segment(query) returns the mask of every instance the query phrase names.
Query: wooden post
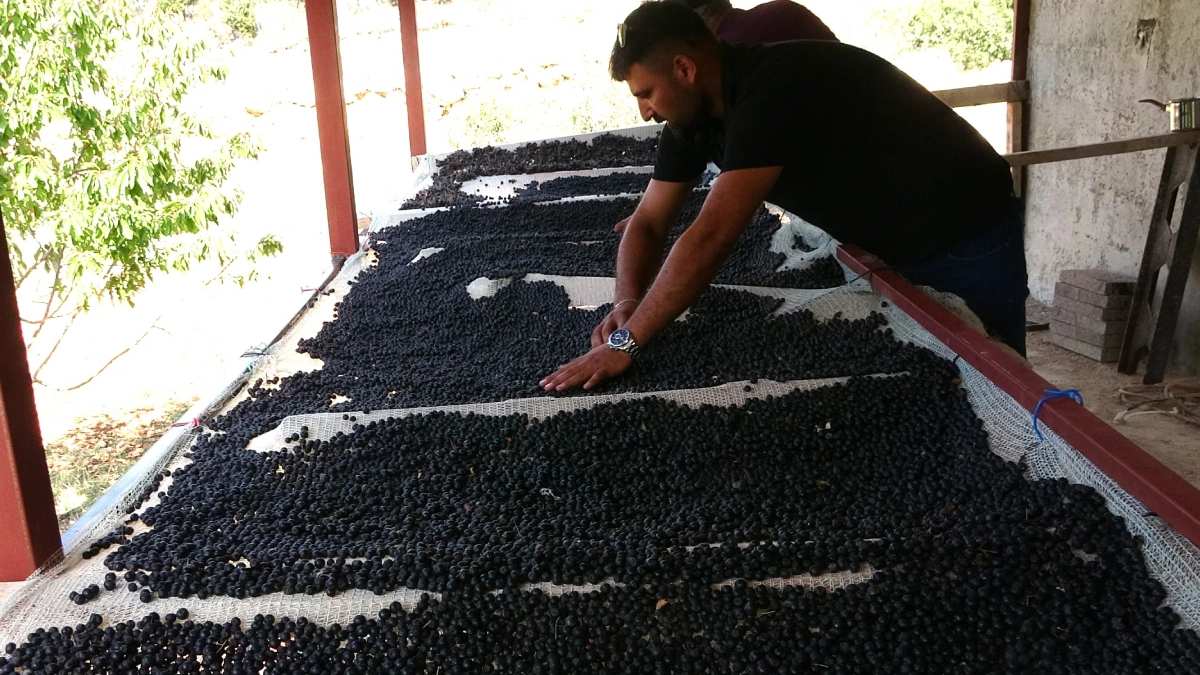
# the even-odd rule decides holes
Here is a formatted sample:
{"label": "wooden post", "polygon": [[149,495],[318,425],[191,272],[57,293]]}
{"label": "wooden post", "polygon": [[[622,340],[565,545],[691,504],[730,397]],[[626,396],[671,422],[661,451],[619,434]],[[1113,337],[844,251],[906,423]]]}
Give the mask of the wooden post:
{"label": "wooden post", "polygon": [[417,27],[416,19],[415,0],[397,0],[400,17],[400,26],[406,99],[410,156],[424,155],[427,151]]}
{"label": "wooden post", "polygon": [[357,251],[359,246],[351,164],[343,89],[335,0],[305,0],[315,94],[315,100],[331,254],[336,258],[349,256]]}
{"label": "wooden post", "polygon": [[[1028,77],[1028,61],[1031,0],[1014,0],[1014,23],[1012,57],[1012,81],[1026,81]],[[1008,154],[1025,151],[1027,126],[1026,115],[1028,102],[1025,100],[1008,102],[1007,111],[1007,150]],[[1013,167],[1014,190],[1017,196],[1023,196],[1025,191],[1026,173],[1024,167]]]}
{"label": "wooden post", "polygon": [[0,489],[0,530],[4,543],[0,547],[0,581],[19,581],[26,578],[62,549],[50,480],[38,423],[32,383],[20,324],[15,286],[3,223],[0,215]]}
{"label": "wooden post", "polygon": [[[1200,144],[1170,147],[1166,155],[1123,340],[1118,369],[1121,373],[1134,374],[1143,356],[1148,356],[1144,381],[1147,385],[1160,383],[1165,377],[1191,265],[1200,235]],[[1178,229],[1172,233],[1171,227],[1178,208],[1182,208],[1178,221]],[[1166,279],[1161,279],[1160,271],[1166,266]]]}

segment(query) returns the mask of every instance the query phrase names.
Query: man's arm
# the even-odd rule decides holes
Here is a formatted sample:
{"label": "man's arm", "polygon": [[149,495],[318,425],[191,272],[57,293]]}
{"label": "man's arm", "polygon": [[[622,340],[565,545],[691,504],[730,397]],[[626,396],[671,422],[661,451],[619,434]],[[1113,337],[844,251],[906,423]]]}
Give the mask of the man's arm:
{"label": "man's arm", "polygon": [[591,336],[591,345],[595,346],[607,340],[609,334],[627,321],[657,274],[668,234],[692,188],[692,183],[663,181],[652,179],[636,210],[629,218],[620,243],[616,264],[613,309],[596,327]]}
{"label": "man's arm", "polygon": [[730,253],[755,212],[761,205],[780,175],[782,166],[725,171],[717,179],[696,220],[676,242],[657,277],[643,301],[626,325],[640,345],[645,345],[691,305],[708,286]]}
{"label": "man's arm", "polygon": [[[695,221],[676,242],[657,276],[645,296],[625,325],[640,345],[645,345],[694,302],[710,283],[754,214],[777,180],[782,166],[727,171],[720,175]],[[561,391],[580,386],[589,390],[601,381],[616,376],[629,367],[632,359],[627,353],[616,351],[601,343],[540,381],[545,390]],[[619,278],[618,293],[636,288],[634,280],[628,276],[623,281]],[[623,239],[620,258],[625,255],[626,243]],[[627,275],[645,270],[626,270]]]}
{"label": "man's arm", "polygon": [[690,183],[661,181],[652,179],[637,208],[630,218],[620,243],[616,264],[614,301],[630,298],[640,298],[649,287],[658,271],[667,237],[692,187]]}

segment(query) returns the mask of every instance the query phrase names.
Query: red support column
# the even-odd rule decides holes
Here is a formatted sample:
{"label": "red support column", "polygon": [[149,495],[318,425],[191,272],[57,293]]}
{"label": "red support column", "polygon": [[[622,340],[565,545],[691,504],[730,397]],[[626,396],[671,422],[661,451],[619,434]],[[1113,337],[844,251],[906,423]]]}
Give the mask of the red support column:
{"label": "red support column", "polygon": [[427,150],[422,88],[415,6],[415,0],[398,0],[397,4],[400,12],[400,24],[407,110],[410,153],[413,157],[425,154]]}
{"label": "red support column", "polygon": [[357,215],[354,198],[353,183],[343,89],[335,0],[305,0],[315,94],[315,99],[331,253],[335,258],[348,256],[358,251]]}
{"label": "red support column", "polygon": [[0,581],[18,581],[26,578],[62,548],[49,476],[38,423],[33,391],[20,324],[15,287],[2,219],[0,215],[0,540]]}

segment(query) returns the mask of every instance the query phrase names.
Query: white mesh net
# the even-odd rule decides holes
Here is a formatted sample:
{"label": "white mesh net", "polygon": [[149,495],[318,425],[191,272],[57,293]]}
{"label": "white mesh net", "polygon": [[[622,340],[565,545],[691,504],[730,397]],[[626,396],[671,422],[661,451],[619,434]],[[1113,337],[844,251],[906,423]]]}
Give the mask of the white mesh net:
{"label": "white mesh net", "polygon": [[[196,620],[225,621],[236,616],[247,622],[255,615],[304,616],[317,623],[349,623],[356,614],[371,615],[397,601],[411,608],[423,591],[403,589],[381,595],[354,589],[332,597],[276,593],[243,600],[224,597],[155,600],[147,604],[121,586],[80,607],[68,601],[68,593],[99,582],[107,570],[102,563],[104,553],[85,561],[80,554],[89,544],[120,525],[159,470],[187,463],[182,454],[199,432],[194,430],[177,434],[173,452],[167,453],[145,480],[131,484],[61,561],[39,572],[10,598],[0,614],[0,642],[22,640],[37,627],[75,625],[97,612],[110,621],[137,619],[152,611],[164,613],[185,605]],[[1039,441],[1033,433],[1029,413],[964,360],[957,360],[965,388],[989,435],[992,451],[1011,462],[1025,457],[1031,480],[1062,478],[1094,488],[1104,497],[1110,510],[1123,517],[1130,532],[1145,538],[1144,557],[1151,572],[1167,588],[1170,603],[1190,629],[1200,628],[1200,551],[1153,515],[1044,424],[1045,440]],[[284,438],[307,425],[311,438],[327,438],[340,431],[348,434],[355,423],[440,410],[496,415],[523,413],[538,418],[618,400],[654,396],[689,405],[737,406],[749,399],[826,386],[843,378],[818,380],[734,382],[706,388],[648,393],[522,399],[451,406],[375,411],[350,422],[339,413],[318,412],[285,418],[276,428],[251,441],[250,449],[267,452],[283,447]],[[920,345],[952,360],[956,355],[905,313],[870,290],[868,283],[857,279],[837,289],[809,290],[744,287],[749,291],[785,299],[781,313],[806,308],[820,318],[865,316],[873,311],[882,312],[897,338]],[[369,251],[353,256],[311,308],[266,357],[255,360],[252,370],[230,386],[230,392],[255,379],[268,379],[322,366],[321,362],[295,351],[298,339],[314,335],[333,314],[334,305],[350,290],[349,282],[374,261]],[[785,266],[799,268],[832,251],[835,241],[796,217],[784,217],[785,224],[771,246],[788,257]],[[525,280],[549,280],[564,286],[574,307],[590,307],[612,299],[611,278],[528,275]],[[852,584],[869,583],[873,569],[760,581],[769,586],[805,586],[835,590]],[[380,228],[429,211],[399,213],[378,223]],[[817,250],[806,253],[791,248],[796,234]],[[961,314],[970,314],[956,298],[940,299]],[[588,589],[531,584],[554,593]],[[496,280],[485,280],[482,291],[494,290]],[[170,490],[169,477],[158,488],[159,493]],[[146,527],[138,522],[134,530],[140,533]]]}

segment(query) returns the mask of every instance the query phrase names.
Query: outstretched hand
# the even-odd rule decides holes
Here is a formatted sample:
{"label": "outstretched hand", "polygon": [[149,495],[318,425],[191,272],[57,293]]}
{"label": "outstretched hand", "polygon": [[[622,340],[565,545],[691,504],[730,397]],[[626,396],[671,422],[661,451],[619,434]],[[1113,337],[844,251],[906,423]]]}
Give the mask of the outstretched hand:
{"label": "outstretched hand", "polygon": [[588,391],[605,380],[618,376],[630,367],[633,359],[629,354],[609,348],[606,344],[602,344],[594,347],[583,355],[558,368],[555,372],[541,380],[538,384],[546,391],[566,391],[580,386]]}

